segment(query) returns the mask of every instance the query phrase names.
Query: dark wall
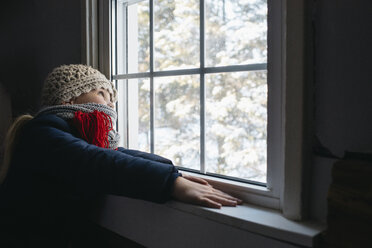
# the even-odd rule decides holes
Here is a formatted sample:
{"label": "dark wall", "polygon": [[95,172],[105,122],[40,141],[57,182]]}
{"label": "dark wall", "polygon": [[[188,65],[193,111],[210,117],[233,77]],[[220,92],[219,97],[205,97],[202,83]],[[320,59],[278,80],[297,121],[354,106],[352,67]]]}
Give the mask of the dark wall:
{"label": "dark wall", "polygon": [[0,41],[0,82],[9,93],[11,97],[12,110],[13,116],[28,112],[33,114],[40,106],[40,93],[43,82],[48,73],[55,67],[61,64],[81,63],[81,4],[79,0],[24,0],[22,1],[7,1],[7,3],[2,3],[0,13],[0,28],[1,32]]}
{"label": "dark wall", "polygon": [[315,25],[315,108],[315,131],[321,143],[333,153],[338,156],[342,156],[345,150],[372,149],[372,143],[372,17],[372,0],[317,0],[316,4]]}
{"label": "dark wall", "polygon": [[314,89],[315,93],[314,100],[314,133],[321,143],[314,143],[315,153],[311,168],[310,205],[310,216],[325,222],[327,214],[327,199],[328,189],[331,182],[331,169],[337,159],[330,156],[343,157],[345,150],[372,150],[372,11],[372,0],[314,0],[313,22],[314,32]]}

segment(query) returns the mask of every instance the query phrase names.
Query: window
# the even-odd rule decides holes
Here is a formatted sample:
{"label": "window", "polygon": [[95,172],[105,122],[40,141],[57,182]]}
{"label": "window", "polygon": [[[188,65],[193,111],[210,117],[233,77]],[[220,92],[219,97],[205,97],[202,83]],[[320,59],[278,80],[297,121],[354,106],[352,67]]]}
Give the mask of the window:
{"label": "window", "polygon": [[112,77],[118,80],[118,86],[126,89],[120,93],[121,99],[126,99],[127,127],[126,145],[130,148],[145,150],[170,158],[178,166],[184,169],[214,175],[225,176],[237,180],[251,182],[266,186],[267,89],[267,0],[238,1],[234,0],[208,0],[200,2],[196,0],[185,1],[145,0],[137,1],[119,0],[114,3],[115,13],[113,19],[116,51],[113,55],[116,67]]}
{"label": "window", "polygon": [[[88,6],[86,14],[87,25],[84,30],[87,38],[86,54],[88,64],[96,57],[97,67],[116,82],[120,95],[118,106],[119,120],[118,130],[124,135],[124,146],[157,153],[170,158],[185,171],[197,171],[213,182],[215,186],[256,204],[282,210],[285,215],[294,219],[301,219],[301,178],[303,158],[303,141],[304,33],[304,20],[305,6],[303,1],[293,0],[199,0],[182,1],[142,0],[98,0],[98,19],[94,17],[96,13]],[[95,37],[95,25],[98,35],[98,52],[93,48]]]}

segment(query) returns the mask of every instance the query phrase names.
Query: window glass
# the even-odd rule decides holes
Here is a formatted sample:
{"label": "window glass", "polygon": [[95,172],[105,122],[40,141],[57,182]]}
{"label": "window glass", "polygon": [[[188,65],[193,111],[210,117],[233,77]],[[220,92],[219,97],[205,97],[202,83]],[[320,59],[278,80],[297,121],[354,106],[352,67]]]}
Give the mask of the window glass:
{"label": "window glass", "polygon": [[[153,20],[150,20],[150,1],[121,1],[117,13],[116,61],[119,68],[118,77],[127,80],[125,101],[127,102],[127,136],[129,147],[155,153],[171,159],[176,165],[201,172],[259,182],[266,183],[267,165],[267,104],[268,94],[266,65],[267,59],[267,0],[206,0],[203,15],[200,12],[200,1],[196,0],[185,1],[179,0],[154,0]],[[201,68],[203,53],[205,58],[205,68]],[[150,27],[153,27],[154,37],[150,38]],[[204,17],[205,25],[201,22],[200,15]],[[150,47],[154,48],[151,54]],[[199,32],[204,29],[204,33]],[[204,50],[199,49],[204,46]]]}
{"label": "window glass", "polygon": [[196,169],[200,169],[200,117],[199,76],[195,75],[189,76],[161,77],[155,79],[154,85],[155,93],[155,153],[159,154],[173,160],[174,164],[180,166]]}
{"label": "window glass", "polygon": [[206,75],[206,168],[208,172],[262,182],[266,182],[267,118],[267,94],[266,71],[259,71],[257,72],[241,72],[210,74]]}
{"label": "window glass", "polygon": [[267,59],[267,0],[206,0],[206,67],[246,64],[259,63],[266,63]]}
{"label": "window glass", "polygon": [[128,6],[128,61],[131,61],[128,64],[128,73],[144,72],[149,71],[149,63],[150,59],[149,46],[149,38],[150,34],[149,27],[150,23],[149,18],[149,1],[141,1],[141,2],[134,4]]}
{"label": "window glass", "polygon": [[132,92],[128,96],[128,114],[131,118],[128,118],[129,132],[128,131],[129,143],[129,147],[133,149],[138,149],[146,152],[150,152],[151,137],[150,122],[150,80],[148,79],[138,78],[140,79],[128,79],[128,91]]}
{"label": "window glass", "polygon": [[154,47],[155,71],[163,70],[182,69],[194,67],[198,67],[200,65],[199,61],[200,53],[199,44],[200,40],[199,21],[199,0],[176,0],[172,1],[164,0],[154,0]]}

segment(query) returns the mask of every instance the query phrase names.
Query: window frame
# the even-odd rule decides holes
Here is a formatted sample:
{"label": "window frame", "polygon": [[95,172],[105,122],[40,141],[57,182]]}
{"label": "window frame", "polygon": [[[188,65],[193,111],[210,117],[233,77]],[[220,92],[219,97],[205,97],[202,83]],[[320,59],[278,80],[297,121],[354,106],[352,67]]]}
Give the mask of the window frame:
{"label": "window frame", "polygon": [[[304,165],[305,152],[304,139],[304,104],[305,98],[304,94],[305,82],[305,19],[306,7],[305,0],[268,0],[269,15],[268,24],[268,47],[275,47],[275,49],[268,49],[268,59],[267,63],[269,92],[276,92],[274,96],[269,97],[268,104],[275,104],[276,109],[268,107],[268,125],[272,124],[271,118],[276,119],[276,132],[272,127],[268,127],[268,143],[275,141],[275,146],[268,147],[268,160],[276,161],[275,166],[269,166],[267,171],[268,179],[267,188],[254,185],[249,185],[222,179],[201,175],[216,187],[239,196],[247,202],[262,206],[281,210],[285,217],[295,220],[301,220],[304,215],[302,200],[302,173]],[[82,54],[82,61],[101,70],[112,81],[112,53],[115,48],[111,41],[111,23],[113,17],[110,12],[112,0],[83,0],[82,11],[83,20],[82,29],[83,33]],[[273,43],[273,36],[280,37]],[[277,83],[271,83],[275,79]],[[270,74],[275,71],[275,75]]]}

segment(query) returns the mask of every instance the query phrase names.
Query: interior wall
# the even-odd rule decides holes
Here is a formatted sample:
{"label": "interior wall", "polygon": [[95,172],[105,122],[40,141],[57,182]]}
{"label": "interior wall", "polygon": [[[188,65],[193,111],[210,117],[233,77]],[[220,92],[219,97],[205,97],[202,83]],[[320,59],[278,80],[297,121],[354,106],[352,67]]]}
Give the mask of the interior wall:
{"label": "interior wall", "polygon": [[331,181],[331,173],[332,165],[337,159],[328,156],[332,154],[338,157],[343,157],[345,151],[371,150],[372,146],[372,71],[371,67],[372,47],[372,2],[368,0],[315,0],[315,6],[313,19],[314,31],[314,60],[315,64],[314,77],[315,98],[314,121],[314,132],[320,142],[313,147],[318,151],[313,161],[311,193],[311,214],[313,218],[325,221],[327,211],[326,198],[329,185]]}
{"label": "interior wall", "polygon": [[322,144],[337,156],[342,156],[345,150],[358,150],[371,148],[372,134],[372,108],[371,104],[372,80],[371,58],[372,54],[372,2],[368,0],[322,0],[317,2],[315,26],[315,46],[316,50],[315,61],[316,69],[315,73],[316,103],[315,129],[317,136]]}
{"label": "interior wall", "polygon": [[20,1],[4,1],[1,6],[0,11],[0,31],[1,29],[0,42],[1,47],[0,54],[0,81],[3,86],[10,95],[13,117],[17,116],[24,113],[34,113],[40,108],[40,92],[45,78],[50,71],[55,67],[62,64],[81,63],[81,1],[77,0],[66,0],[62,1],[54,0],[22,0]]}

